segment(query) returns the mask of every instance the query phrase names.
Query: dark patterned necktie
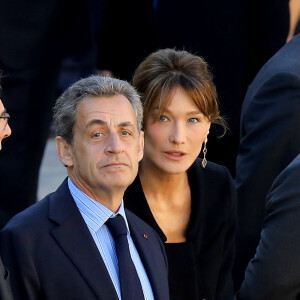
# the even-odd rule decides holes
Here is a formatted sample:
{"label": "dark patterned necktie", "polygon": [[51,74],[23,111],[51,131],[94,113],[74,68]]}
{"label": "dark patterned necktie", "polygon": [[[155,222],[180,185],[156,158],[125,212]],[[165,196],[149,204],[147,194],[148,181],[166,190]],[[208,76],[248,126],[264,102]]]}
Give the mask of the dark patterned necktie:
{"label": "dark patterned necktie", "polygon": [[125,221],[121,215],[118,215],[114,218],[110,218],[105,222],[110,231],[113,237],[115,242],[115,246],[117,254],[119,270],[119,277],[121,288],[121,292],[122,300],[144,300],[143,292],[141,284],[135,267],[130,255],[129,247],[127,237],[127,230],[126,226]]}

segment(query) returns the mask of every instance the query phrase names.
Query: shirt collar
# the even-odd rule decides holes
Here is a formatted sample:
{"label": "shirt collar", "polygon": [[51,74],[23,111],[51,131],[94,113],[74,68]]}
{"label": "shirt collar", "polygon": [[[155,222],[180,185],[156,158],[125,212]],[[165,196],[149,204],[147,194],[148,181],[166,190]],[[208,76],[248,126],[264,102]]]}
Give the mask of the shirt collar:
{"label": "shirt collar", "polygon": [[124,218],[128,233],[130,233],[124,207],[123,198],[119,210],[115,213],[108,209],[107,207],[95,200],[90,197],[81,190],[72,182],[70,178],[68,178],[68,186],[71,194],[74,200],[84,219],[89,218],[89,225],[92,226],[95,231],[98,231],[105,223],[109,218],[114,217],[119,214]]}

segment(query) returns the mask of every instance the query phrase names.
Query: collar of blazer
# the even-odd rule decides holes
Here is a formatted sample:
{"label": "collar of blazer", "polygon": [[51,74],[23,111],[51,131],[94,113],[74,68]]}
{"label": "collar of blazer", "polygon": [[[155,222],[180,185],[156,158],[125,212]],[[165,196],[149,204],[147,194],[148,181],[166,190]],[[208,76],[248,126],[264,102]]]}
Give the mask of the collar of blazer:
{"label": "collar of blazer", "polygon": [[99,299],[118,300],[118,297],[105,265],[95,243],[71,195],[67,184],[67,180],[65,180],[55,193],[50,196],[49,203],[49,218],[58,225],[51,230],[51,234],[56,241],[60,246],[68,257],[73,263],[92,290]]}

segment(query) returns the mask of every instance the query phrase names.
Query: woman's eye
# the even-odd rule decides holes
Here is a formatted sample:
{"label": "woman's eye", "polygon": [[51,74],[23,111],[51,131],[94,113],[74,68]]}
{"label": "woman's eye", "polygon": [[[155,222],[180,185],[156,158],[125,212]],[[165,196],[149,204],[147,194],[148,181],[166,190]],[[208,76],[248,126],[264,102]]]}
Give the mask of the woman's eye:
{"label": "woman's eye", "polygon": [[164,121],[163,122],[168,120],[166,116],[160,116],[159,119],[160,121]]}
{"label": "woman's eye", "polygon": [[195,118],[192,118],[188,119],[188,122],[191,123],[195,123],[199,122],[199,119]]}

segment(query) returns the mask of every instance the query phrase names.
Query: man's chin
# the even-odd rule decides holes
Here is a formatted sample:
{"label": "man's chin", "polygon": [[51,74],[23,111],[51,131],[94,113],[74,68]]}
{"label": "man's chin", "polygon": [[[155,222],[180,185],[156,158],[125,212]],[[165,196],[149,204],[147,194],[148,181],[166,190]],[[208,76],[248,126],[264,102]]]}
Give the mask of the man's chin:
{"label": "man's chin", "polygon": [[112,180],[109,184],[110,188],[113,189],[119,190],[123,190],[125,191],[129,185],[134,181],[132,180],[128,180],[127,177],[125,181],[123,177],[122,179],[116,180]]}
{"label": "man's chin", "polygon": [[123,189],[125,190],[134,180],[137,174],[132,174],[136,172],[128,172],[128,169],[124,168],[122,170],[105,172],[105,180],[104,185],[108,186],[112,189]]}

